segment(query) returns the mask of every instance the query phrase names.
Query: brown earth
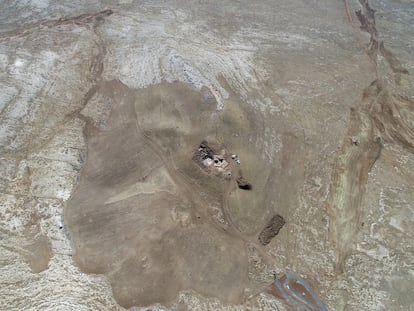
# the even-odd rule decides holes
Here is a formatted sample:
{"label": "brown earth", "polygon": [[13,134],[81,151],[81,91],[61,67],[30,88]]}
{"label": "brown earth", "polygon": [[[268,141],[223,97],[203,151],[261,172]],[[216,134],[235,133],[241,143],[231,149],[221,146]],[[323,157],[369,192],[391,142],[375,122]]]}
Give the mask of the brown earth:
{"label": "brown earth", "polygon": [[260,233],[258,238],[261,244],[265,245],[269,244],[272,239],[279,233],[280,229],[284,226],[285,222],[285,221],[282,216],[278,215],[274,215],[269,221],[264,229]]}
{"label": "brown earth", "polygon": [[36,234],[29,239],[23,247],[24,252],[23,250],[22,254],[25,260],[28,264],[33,273],[38,273],[43,271],[47,269],[52,253],[50,242],[48,238],[44,235]]}
{"label": "brown earth", "polygon": [[39,224],[40,217],[36,214],[32,214],[30,221],[27,225],[24,231],[25,242],[23,244],[21,253],[33,273],[38,273],[43,271],[47,269],[51,258],[53,253],[52,252],[51,244],[47,236],[42,233]]}
{"label": "brown earth", "polygon": [[[65,219],[72,236],[75,261],[84,272],[106,274],[110,279],[115,297],[120,304],[126,307],[159,303],[169,304],[176,297],[179,290],[191,288],[208,297],[217,297],[226,302],[242,302],[244,288],[248,285],[245,239],[227,217],[223,205],[226,189],[235,189],[237,174],[230,180],[206,174],[193,159],[193,150],[204,140],[216,141],[214,136],[216,121],[211,116],[216,106],[204,101],[200,93],[181,83],[165,84],[138,91],[130,90],[117,81],[101,84],[97,90],[112,98],[114,103],[104,130],[98,130],[91,121],[86,128],[88,151],[87,161],[82,170],[80,182],[65,211]],[[223,216],[218,218],[214,211]]]}

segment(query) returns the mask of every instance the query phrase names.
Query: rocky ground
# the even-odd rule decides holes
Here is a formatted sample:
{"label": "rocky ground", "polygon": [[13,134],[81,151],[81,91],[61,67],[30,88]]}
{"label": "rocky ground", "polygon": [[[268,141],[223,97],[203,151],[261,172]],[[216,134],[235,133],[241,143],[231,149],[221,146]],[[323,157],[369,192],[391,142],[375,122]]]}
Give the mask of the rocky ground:
{"label": "rocky ground", "polygon": [[[267,291],[275,278],[296,274],[305,279],[329,310],[413,310],[414,262],[414,79],[414,4],[411,0],[275,1],[85,1],[11,0],[0,3],[0,310],[213,310],[289,310],[293,307]],[[212,149],[200,161],[195,157],[203,141]]]}

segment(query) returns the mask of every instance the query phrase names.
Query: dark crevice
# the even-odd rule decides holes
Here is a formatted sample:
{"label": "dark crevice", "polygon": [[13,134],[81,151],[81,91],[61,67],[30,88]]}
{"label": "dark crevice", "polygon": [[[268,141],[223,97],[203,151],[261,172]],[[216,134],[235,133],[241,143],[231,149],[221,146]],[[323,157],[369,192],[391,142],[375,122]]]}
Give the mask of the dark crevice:
{"label": "dark crevice", "polygon": [[370,7],[368,0],[359,0],[362,7],[360,10],[354,11],[360,23],[360,29],[370,34],[370,41],[368,45],[367,51],[368,55],[375,64],[377,64],[377,60],[379,55],[383,56],[387,62],[391,69],[395,75],[394,79],[396,83],[399,83],[401,78],[401,74],[409,74],[408,70],[403,67],[401,63],[389,49],[385,48],[384,42],[380,40],[378,31],[376,25],[375,14],[375,10]]}
{"label": "dark crevice", "polygon": [[30,34],[34,31],[41,27],[50,28],[62,25],[66,25],[71,24],[79,26],[84,26],[93,25],[93,27],[103,22],[105,18],[115,13],[109,9],[95,13],[82,14],[78,16],[72,17],[62,18],[51,20],[41,20],[37,22],[33,23],[25,24],[19,27],[14,30],[6,32],[0,34],[0,38],[7,38],[15,36],[25,36]]}

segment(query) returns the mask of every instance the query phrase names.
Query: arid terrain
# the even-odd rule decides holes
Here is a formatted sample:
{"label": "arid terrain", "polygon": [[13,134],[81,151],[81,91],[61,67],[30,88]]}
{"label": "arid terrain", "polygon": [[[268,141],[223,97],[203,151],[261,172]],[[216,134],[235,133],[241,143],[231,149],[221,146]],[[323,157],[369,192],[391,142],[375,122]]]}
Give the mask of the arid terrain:
{"label": "arid terrain", "polygon": [[414,78],[414,4],[413,0],[169,1],[95,0],[89,1],[5,0],[0,7],[0,310],[339,310],[414,310]]}

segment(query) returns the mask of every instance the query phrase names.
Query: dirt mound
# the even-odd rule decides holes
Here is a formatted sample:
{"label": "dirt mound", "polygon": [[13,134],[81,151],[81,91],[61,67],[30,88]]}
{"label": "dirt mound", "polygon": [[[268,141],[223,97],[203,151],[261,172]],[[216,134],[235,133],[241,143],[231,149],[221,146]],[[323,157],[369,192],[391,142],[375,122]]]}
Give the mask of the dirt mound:
{"label": "dirt mound", "polygon": [[283,217],[279,215],[274,215],[267,224],[265,228],[260,233],[258,238],[261,244],[265,245],[269,244],[272,239],[279,233],[280,229],[284,226],[285,222],[284,218]]}
{"label": "dirt mound", "polygon": [[[243,240],[222,230],[209,213],[223,202],[225,180],[201,172],[196,166],[211,158],[214,170],[226,169],[223,158],[220,165],[214,161],[218,155],[205,142],[200,145],[196,163],[192,159],[193,151],[205,135],[209,135],[209,124],[203,124],[202,130],[199,125],[216,106],[204,102],[201,95],[194,90],[180,83],[165,84],[139,91],[130,90],[116,81],[102,86],[98,91],[113,99],[113,108],[103,132],[91,127],[87,128],[88,158],[83,170],[80,182],[65,211],[65,220],[72,236],[75,261],[84,272],[106,274],[110,279],[115,297],[120,304],[125,307],[150,305],[156,303],[169,304],[176,298],[180,290],[193,289],[206,296],[217,297],[223,301],[236,303],[242,300],[244,289],[247,284],[247,257]],[[120,98],[114,95],[115,91],[126,95]]]}

